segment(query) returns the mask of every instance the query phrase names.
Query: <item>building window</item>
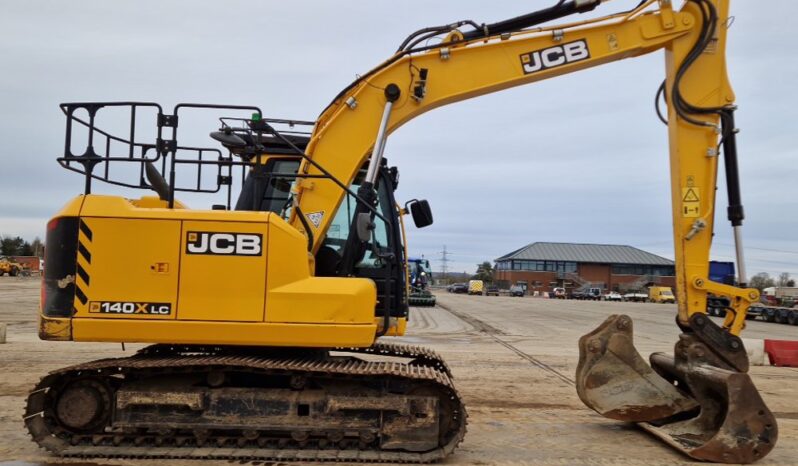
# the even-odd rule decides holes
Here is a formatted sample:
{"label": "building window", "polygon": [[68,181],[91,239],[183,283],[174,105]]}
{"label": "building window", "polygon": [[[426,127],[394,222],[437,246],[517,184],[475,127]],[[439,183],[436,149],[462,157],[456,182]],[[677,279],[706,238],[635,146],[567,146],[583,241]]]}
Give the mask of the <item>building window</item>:
{"label": "building window", "polygon": [[509,260],[497,262],[497,270],[535,271],[540,272],[549,271],[547,272],[570,273],[575,273],[577,270],[577,263],[568,261],[555,261],[533,260]]}
{"label": "building window", "polygon": [[671,266],[658,266],[653,268],[652,273],[653,275],[662,276],[674,276],[675,274],[675,267]]}
{"label": "building window", "polygon": [[620,275],[643,275],[666,276],[675,276],[675,268],[672,266],[655,266],[645,265],[623,264],[612,264],[612,273]]}
{"label": "building window", "polygon": [[577,263],[575,262],[566,262],[565,265],[565,272],[570,273],[576,273],[577,269]]}

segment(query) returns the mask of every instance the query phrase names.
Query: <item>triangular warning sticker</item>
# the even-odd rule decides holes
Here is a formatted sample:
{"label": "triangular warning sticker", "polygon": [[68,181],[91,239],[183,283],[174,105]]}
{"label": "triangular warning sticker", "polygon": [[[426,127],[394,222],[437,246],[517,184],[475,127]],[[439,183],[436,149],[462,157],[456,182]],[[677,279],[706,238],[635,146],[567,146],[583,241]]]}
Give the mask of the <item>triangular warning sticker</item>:
{"label": "triangular warning sticker", "polygon": [[317,211],[319,212],[314,212],[306,214],[306,216],[314,226],[315,228],[319,228],[320,225],[324,215],[324,211]]}
{"label": "triangular warning sticker", "polygon": [[699,198],[697,194],[694,190],[693,188],[688,188],[685,192],[684,196],[683,197],[683,202],[699,202]]}

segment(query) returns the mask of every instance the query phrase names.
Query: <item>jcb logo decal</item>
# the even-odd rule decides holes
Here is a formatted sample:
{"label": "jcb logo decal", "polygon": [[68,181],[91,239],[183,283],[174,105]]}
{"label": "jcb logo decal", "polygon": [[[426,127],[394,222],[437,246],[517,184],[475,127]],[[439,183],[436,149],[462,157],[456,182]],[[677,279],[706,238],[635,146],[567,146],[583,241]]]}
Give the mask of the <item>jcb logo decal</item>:
{"label": "jcb logo decal", "polygon": [[186,254],[195,254],[230,255],[259,256],[262,254],[262,235],[258,234],[203,232],[194,232],[190,231],[187,233]]}
{"label": "jcb logo decal", "polygon": [[521,55],[521,61],[525,75],[547,69],[590,58],[588,46],[586,40],[580,40],[567,43],[528,53]]}

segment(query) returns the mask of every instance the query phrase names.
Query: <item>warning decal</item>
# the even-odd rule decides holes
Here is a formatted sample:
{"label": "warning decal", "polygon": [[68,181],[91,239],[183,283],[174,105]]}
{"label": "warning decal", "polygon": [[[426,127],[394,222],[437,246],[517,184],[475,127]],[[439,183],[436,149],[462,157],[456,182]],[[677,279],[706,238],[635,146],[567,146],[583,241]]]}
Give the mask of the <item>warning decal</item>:
{"label": "warning decal", "polygon": [[314,225],[315,228],[319,228],[320,225],[324,215],[324,211],[319,211],[317,212],[313,212],[306,214],[306,216],[310,222]]}
{"label": "warning decal", "polygon": [[700,199],[696,190],[693,186],[688,188],[683,188],[683,202],[700,202]]}
{"label": "warning decal", "polygon": [[699,209],[698,204],[693,204],[695,205],[684,205],[683,208],[683,217],[699,217]]}
{"label": "warning decal", "polygon": [[700,207],[700,199],[699,192],[697,187],[692,186],[682,189],[682,200],[683,204],[682,208],[683,216],[687,218],[699,217]]}

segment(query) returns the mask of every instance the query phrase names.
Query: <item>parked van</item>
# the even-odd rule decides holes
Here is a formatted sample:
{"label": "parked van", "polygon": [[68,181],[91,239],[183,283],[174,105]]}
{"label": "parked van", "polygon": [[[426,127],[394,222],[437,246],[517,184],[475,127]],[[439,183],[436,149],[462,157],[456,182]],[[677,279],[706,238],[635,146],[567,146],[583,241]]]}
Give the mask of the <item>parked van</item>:
{"label": "parked van", "polygon": [[482,295],[483,293],[484,284],[482,280],[470,280],[468,286],[468,295]]}
{"label": "parked van", "polygon": [[649,288],[649,294],[648,301],[656,303],[675,303],[675,297],[670,287],[657,286],[653,286]]}

